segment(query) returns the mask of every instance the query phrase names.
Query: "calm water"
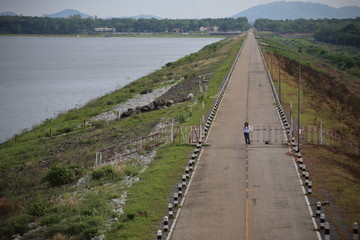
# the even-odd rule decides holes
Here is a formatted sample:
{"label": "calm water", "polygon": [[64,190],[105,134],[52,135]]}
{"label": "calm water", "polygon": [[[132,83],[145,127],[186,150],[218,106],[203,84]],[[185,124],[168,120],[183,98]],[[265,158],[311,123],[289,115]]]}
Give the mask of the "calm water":
{"label": "calm water", "polygon": [[67,110],[84,104],[90,100],[122,87],[131,82],[161,67],[167,63],[174,61],[184,56],[197,51],[204,46],[220,40],[219,39],[191,38],[74,38],[20,37],[0,37],[0,143],[25,129],[40,123],[47,118],[51,118],[55,116],[61,111]]}

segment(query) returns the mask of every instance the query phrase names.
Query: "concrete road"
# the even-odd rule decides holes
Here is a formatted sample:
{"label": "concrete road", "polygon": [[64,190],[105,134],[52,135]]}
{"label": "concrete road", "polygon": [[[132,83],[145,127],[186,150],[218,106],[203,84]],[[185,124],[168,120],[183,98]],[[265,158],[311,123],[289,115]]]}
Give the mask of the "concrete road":
{"label": "concrete road", "polygon": [[268,239],[285,240],[304,239],[309,240],[317,238],[307,205],[298,178],[292,158],[285,154],[289,151],[287,146],[273,143],[269,144],[260,143],[245,144],[242,127],[246,120],[255,128],[269,127],[278,129],[282,127],[274,105],[264,66],[253,33],[250,32],[233,73],[207,140],[211,147],[206,147],[203,151],[176,224],[170,236],[171,240],[217,240],[222,239],[229,240]]}

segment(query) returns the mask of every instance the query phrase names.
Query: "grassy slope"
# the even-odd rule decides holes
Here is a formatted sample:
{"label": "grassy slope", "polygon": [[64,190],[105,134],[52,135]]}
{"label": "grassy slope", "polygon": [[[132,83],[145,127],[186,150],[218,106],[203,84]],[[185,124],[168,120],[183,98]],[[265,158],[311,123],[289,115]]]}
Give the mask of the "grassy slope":
{"label": "grassy slope", "polygon": [[[94,169],[95,152],[102,148],[114,145],[131,138],[146,135],[163,117],[174,119],[181,114],[186,117],[186,125],[198,125],[201,114],[200,102],[190,109],[186,106],[193,102],[183,102],[168,108],[146,113],[138,113],[131,117],[120,121],[103,122],[103,121],[92,122],[91,117],[110,109],[115,105],[125,101],[138,93],[169,84],[167,80],[197,78],[201,74],[213,72],[213,76],[209,82],[205,108],[209,110],[213,102],[209,97],[216,94],[222,81],[228,72],[242,43],[242,38],[237,37],[210,45],[195,53],[167,65],[161,69],[130,84],[122,89],[90,102],[82,108],[69,111],[52,120],[48,120],[31,130],[22,134],[0,146],[0,239],[7,239],[13,235],[27,233],[26,239],[45,239],[56,235],[58,239],[65,239],[70,236],[74,239],[87,239],[105,233],[108,239],[150,239],[167,208],[167,199],[170,195],[172,187],[180,177],[191,149],[188,145],[170,145],[160,148],[155,160],[143,174],[139,173],[138,159],[105,169]],[[62,177],[72,184],[60,184],[56,187],[50,187],[45,178],[55,165],[64,170]],[[125,212],[121,217],[112,211],[111,200],[119,197],[124,190],[129,191]],[[126,176],[138,176],[142,179],[128,190],[121,181]],[[119,221],[109,227],[106,226],[109,218],[119,217]],[[73,184],[82,177],[89,179],[78,186]],[[83,128],[84,121],[91,126]],[[92,179],[93,174],[102,177]],[[53,137],[49,138],[51,129]],[[203,97],[195,95],[195,99]]]}
{"label": "grassy slope", "polygon": [[[296,51],[301,50],[303,59],[302,87],[302,108],[301,117],[302,125],[319,125],[321,119],[325,128],[342,132],[348,137],[355,140],[359,145],[359,116],[357,110],[359,105],[347,106],[339,98],[350,98],[359,101],[360,79],[359,73],[360,65],[347,68],[342,64],[341,59],[346,62],[349,58],[357,61],[360,57],[360,49],[352,49],[336,46],[315,43],[304,39],[290,39],[277,36],[267,36],[269,44],[281,44],[282,47]],[[310,174],[314,187],[313,201],[330,202],[325,207],[325,212],[332,227],[336,227],[339,239],[350,239],[352,223],[360,221],[360,163],[357,157],[342,153],[340,149],[331,146],[303,145],[302,150],[304,161]],[[297,61],[296,57],[282,51],[283,56],[281,73],[283,106],[287,110],[291,101],[294,105],[295,117],[297,116],[297,76],[294,70],[286,69],[285,64],[288,60]],[[278,86],[278,58],[276,55],[273,59],[275,86]],[[347,90],[340,92],[330,92],[325,89],[337,88],[337,83],[343,84],[338,90],[344,90],[345,84]],[[308,83],[312,81],[322,82],[320,87]],[[340,56],[336,61],[328,56]],[[297,67],[296,62],[291,65],[296,72]],[[340,95],[345,93],[347,96]]]}

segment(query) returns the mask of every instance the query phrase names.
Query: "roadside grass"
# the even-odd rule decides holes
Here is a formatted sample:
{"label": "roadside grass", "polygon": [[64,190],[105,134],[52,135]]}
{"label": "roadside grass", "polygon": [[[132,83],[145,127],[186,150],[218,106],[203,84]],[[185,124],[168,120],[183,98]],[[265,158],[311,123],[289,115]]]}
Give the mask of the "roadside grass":
{"label": "roadside grass", "polygon": [[110,239],[150,239],[155,238],[155,234],[163,217],[167,214],[167,204],[170,200],[171,193],[176,183],[180,181],[190,154],[194,147],[187,145],[168,145],[159,149],[155,160],[141,176],[141,180],[132,187],[128,192],[129,197],[125,207],[125,214],[121,217],[119,222],[113,225],[106,237]]}
{"label": "roadside grass", "polygon": [[[207,96],[205,100],[205,114],[209,111],[213,103],[212,97],[219,91],[219,86],[229,70],[243,39],[239,37],[234,40],[223,40],[175,62],[166,64],[162,69],[131,83],[123,88],[91,101],[82,107],[60,114],[57,118],[47,120],[30,130],[25,130],[13,139],[0,145],[0,239],[6,239],[15,234],[26,234],[24,239],[50,239],[55,236],[60,238],[87,239],[106,233],[106,239],[116,239],[128,236],[132,239],[144,239],[143,235],[151,238],[157,225],[166,212],[168,199],[175,184],[180,178],[192,147],[185,145],[168,145],[158,149],[156,160],[142,173],[136,159],[105,169],[95,167],[95,153],[100,149],[115,145],[125,140],[148,135],[155,125],[164,118],[175,119],[179,116],[185,116],[183,125],[198,125],[201,118],[201,96],[195,94],[195,99],[177,104],[167,108],[145,113],[137,113],[130,117],[117,121],[91,121],[92,117],[109,110],[114,106],[144,92],[150,91],[155,88],[179,82],[183,78],[193,77],[203,73],[214,72],[213,77],[209,82]],[[113,211],[112,199],[121,198],[122,191],[128,191],[128,201],[125,208],[125,214],[121,216]],[[130,188],[125,186],[123,180],[128,176],[141,178]],[[51,171],[55,180],[51,183],[48,177]],[[119,218],[112,223],[108,220]],[[188,105],[194,105],[191,109]]]}

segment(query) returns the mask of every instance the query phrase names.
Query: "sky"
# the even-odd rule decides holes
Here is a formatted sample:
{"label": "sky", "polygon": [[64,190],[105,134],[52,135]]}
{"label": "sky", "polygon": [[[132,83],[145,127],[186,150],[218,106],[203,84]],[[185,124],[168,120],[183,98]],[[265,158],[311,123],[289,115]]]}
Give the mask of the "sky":
{"label": "sky", "polygon": [[[0,12],[11,11],[19,15],[30,16],[41,16],[44,14],[51,14],[59,12],[65,9],[74,9],[86,14],[100,18],[136,16],[141,14],[152,15],[164,18],[177,19],[212,18],[222,18],[229,17],[249,8],[254,6],[280,0],[0,0]],[[311,0],[310,2],[325,4],[335,8],[346,6],[360,6],[360,0]],[[287,2],[300,0],[286,0]]]}

